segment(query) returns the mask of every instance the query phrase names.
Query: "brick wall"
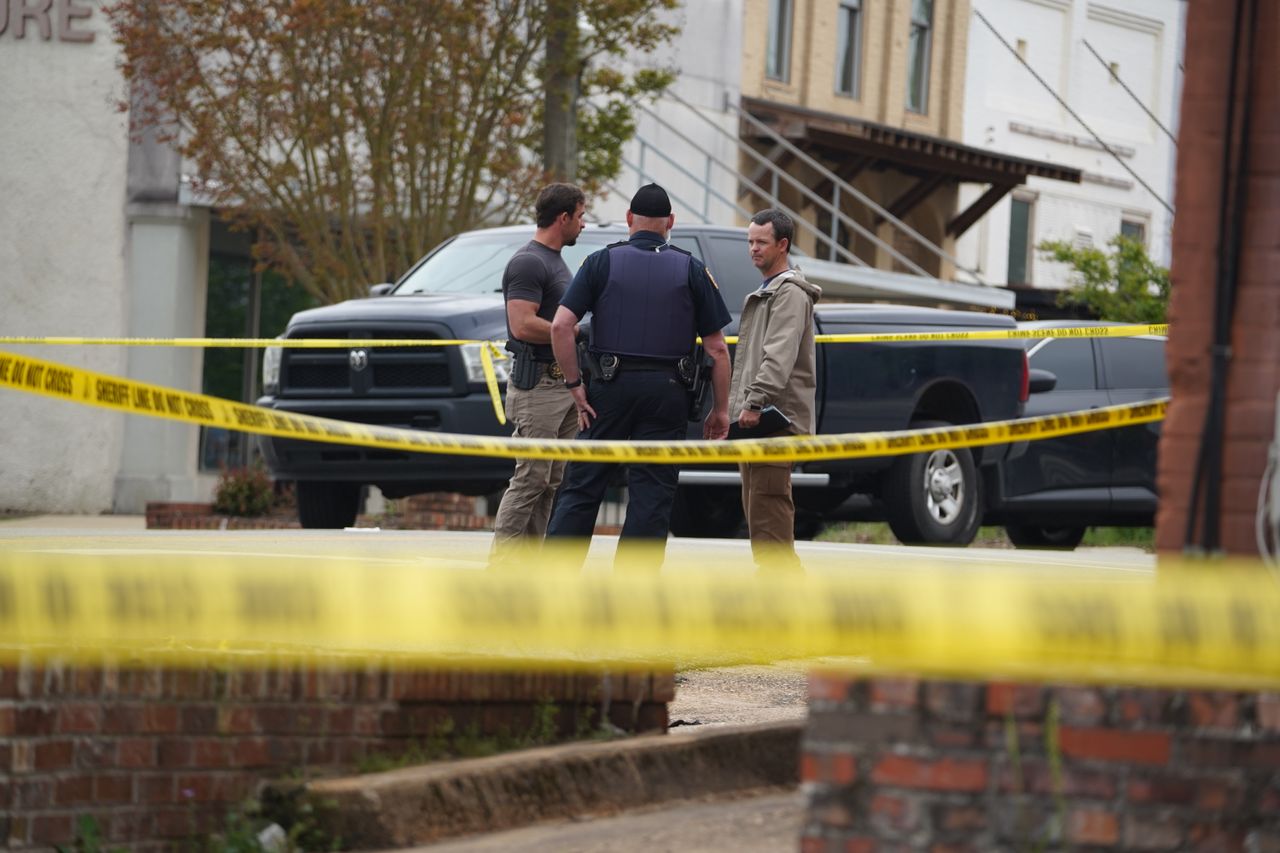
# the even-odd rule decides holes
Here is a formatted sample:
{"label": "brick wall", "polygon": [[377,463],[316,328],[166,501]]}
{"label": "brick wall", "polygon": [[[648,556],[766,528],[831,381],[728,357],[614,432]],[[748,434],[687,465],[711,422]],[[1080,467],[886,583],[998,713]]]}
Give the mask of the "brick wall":
{"label": "brick wall", "polygon": [[228,812],[272,778],[350,773],[368,755],[398,755],[439,730],[443,720],[452,718],[455,731],[520,734],[532,728],[535,704],[550,698],[562,708],[556,720],[564,736],[596,719],[608,693],[612,723],[630,730],[663,730],[667,723],[666,703],[674,697],[674,675],[577,675],[538,673],[405,672],[382,667],[355,671],[294,667],[227,671],[214,666],[140,669],[104,667],[0,667],[0,836],[12,849],[45,848],[71,840],[78,815],[94,815],[109,845],[125,845],[131,850],[169,848],[184,838],[221,828]]}
{"label": "brick wall", "polygon": [[[1158,461],[1159,506],[1156,529],[1156,549],[1174,555],[1182,549],[1191,502],[1192,477],[1213,383],[1211,370],[1221,191],[1224,178],[1222,164],[1232,53],[1232,29],[1238,0],[1195,0],[1187,5],[1186,69],[1181,107],[1169,316],[1171,327],[1167,354],[1173,398],[1163,428]],[[1280,93],[1280,4],[1261,0],[1257,24],[1258,47],[1253,70],[1253,99],[1246,204],[1226,389],[1220,517],[1222,549],[1228,553],[1257,556],[1254,523],[1259,484],[1275,424],[1276,396],[1280,386],[1280,288],[1275,284],[1279,254],[1275,237],[1280,228],[1280,198],[1276,177],[1280,172],[1280,122],[1276,108]]]}
{"label": "brick wall", "polygon": [[810,716],[803,746],[801,777],[811,794],[801,847],[805,853],[860,851],[969,851],[1070,849],[1113,850],[1277,851],[1280,843],[1280,695],[890,679],[861,680],[815,675],[810,678]]}

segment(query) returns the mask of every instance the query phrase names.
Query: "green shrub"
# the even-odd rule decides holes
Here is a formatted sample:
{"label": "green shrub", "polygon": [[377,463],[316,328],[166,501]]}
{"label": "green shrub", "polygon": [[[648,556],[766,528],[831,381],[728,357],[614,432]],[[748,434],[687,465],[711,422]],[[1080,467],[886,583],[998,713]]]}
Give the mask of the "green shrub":
{"label": "green shrub", "polygon": [[227,515],[243,517],[261,516],[270,511],[275,501],[273,486],[269,475],[262,463],[255,463],[248,466],[224,469],[216,486],[213,507],[216,512]]}

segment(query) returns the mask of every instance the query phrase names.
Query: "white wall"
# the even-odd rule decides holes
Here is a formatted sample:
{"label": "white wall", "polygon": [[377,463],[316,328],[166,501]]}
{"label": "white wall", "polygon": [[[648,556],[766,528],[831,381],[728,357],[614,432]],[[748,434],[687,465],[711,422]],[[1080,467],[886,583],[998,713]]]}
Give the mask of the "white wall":
{"label": "white wall", "polygon": [[[649,107],[675,130],[640,112],[635,139],[625,146],[624,157],[629,163],[613,183],[618,192],[590,201],[591,215],[602,221],[623,221],[632,194],[640,185],[656,180],[671,194],[677,223],[691,224],[706,221],[724,226],[737,223],[737,214],[731,204],[736,195],[738,117],[725,111],[726,96],[736,104],[741,90],[743,0],[686,0],[674,16],[683,26],[674,42],[646,60],[645,65],[679,69],[679,75],[670,91],[698,109],[697,114],[665,97]],[[701,183],[709,173],[712,187],[723,199],[707,192]],[[713,122],[729,134],[720,133],[698,115]]]}
{"label": "white wall", "polygon": [[[114,109],[124,87],[116,69],[117,52],[100,4],[83,0],[70,5],[91,11],[89,17],[71,19],[71,38],[93,37],[89,42],[60,39],[56,14],[69,0],[56,0],[46,40],[31,21],[20,39],[13,14],[0,36],[0,259],[0,335],[122,335],[126,329],[125,202],[127,162],[126,118]],[[123,415],[0,390],[0,434],[5,438],[0,460],[0,508],[90,512],[110,509],[123,432]],[[36,356],[116,374],[124,371],[126,356],[120,349],[51,347],[13,348]]]}
{"label": "white wall", "polygon": [[[1027,61],[1104,141],[1122,154],[1122,161],[1170,205],[1175,146],[1083,44],[1086,39],[1105,60],[1118,63],[1118,75],[1165,127],[1176,132],[1177,60],[1181,50],[1183,14],[1179,0],[974,0],[974,8],[981,11],[1011,46],[1023,41]],[[1152,193],[1142,187],[1030,74],[975,15],[971,22],[965,102],[965,142],[1004,153],[1080,168],[1086,175],[1081,185],[1032,177],[1023,189],[1034,200],[1031,243],[1052,239],[1071,240],[1084,231],[1091,232],[1093,244],[1101,247],[1120,230],[1122,216],[1146,221],[1148,249],[1154,258],[1167,265],[1171,255],[1171,217]],[[967,265],[977,265],[986,281],[1007,281],[1010,203],[1007,197],[958,243],[959,258]],[[1034,255],[1028,278],[1036,287],[1061,288],[1067,285],[1067,269]],[[983,187],[964,187],[961,198],[962,208],[980,196]]]}

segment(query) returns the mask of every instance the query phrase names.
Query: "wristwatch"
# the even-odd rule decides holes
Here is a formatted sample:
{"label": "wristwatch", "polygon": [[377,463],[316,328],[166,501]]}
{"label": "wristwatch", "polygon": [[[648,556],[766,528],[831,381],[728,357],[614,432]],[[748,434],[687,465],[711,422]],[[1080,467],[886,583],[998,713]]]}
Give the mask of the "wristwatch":
{"label": "wristwatch", "polygon": [[576,388],[582,385],[582,377],[580,376],[576,380],[570,381],[566,380],[564,383],[565,388],[570,389]]}

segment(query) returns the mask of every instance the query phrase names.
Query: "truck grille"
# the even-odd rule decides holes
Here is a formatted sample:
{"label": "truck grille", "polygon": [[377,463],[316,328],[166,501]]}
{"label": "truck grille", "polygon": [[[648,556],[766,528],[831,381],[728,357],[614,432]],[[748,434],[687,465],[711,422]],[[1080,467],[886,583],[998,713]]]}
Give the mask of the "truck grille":
{"label": "truck grille", "polygon": [[[382,349],[363,347],[324,349],[284,349],[280,381],[282,395],[339,397],[348,396],[402,396],[407,392],[415,394],[442,395],[453,393],[453,370],[449,347],[397,347]],[[438,338],[420,329],[396,329],[369,332],[346,330],[340,333],[318,330],[297,337],[332,337],[349,336],[355,339],[382,338]],[[363,350],[367,360],[352,356],[356,350]]]}

